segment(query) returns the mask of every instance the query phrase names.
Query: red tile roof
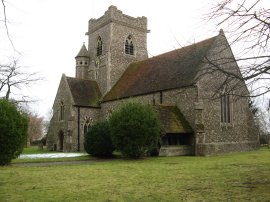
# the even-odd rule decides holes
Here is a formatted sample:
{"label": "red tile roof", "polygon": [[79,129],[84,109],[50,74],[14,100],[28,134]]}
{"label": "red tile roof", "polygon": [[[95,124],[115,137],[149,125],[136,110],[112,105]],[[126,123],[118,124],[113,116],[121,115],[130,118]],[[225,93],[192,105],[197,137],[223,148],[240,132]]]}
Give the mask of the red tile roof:
{"label": "red tile roof", "polygon": [[150,58],[146,60],[132,63],[129,65],[127,69],[118,81],[110,91],[104,96],[103,101],[107,101],[134,96],[156,92],[166,90],[184,87],[189,86],[195,83],[196,77],[202,63],[204,57],[207,53],[214,41],[216,37],[211,38],[189,46],[184,47],[180,49],[174,50],[155,57]]}

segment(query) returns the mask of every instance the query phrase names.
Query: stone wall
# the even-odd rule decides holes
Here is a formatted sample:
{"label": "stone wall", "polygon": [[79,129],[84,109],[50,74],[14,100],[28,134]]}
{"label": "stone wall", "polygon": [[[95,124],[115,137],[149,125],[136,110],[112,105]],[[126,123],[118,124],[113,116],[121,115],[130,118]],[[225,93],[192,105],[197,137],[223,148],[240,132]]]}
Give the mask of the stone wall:
{"label": "stone wall", "polygon": [[178,146],[161,146],[159,153],[159,156],[178,156],[189,155],[193,154],[193,148],[191,146],[185,145],[182,145]]}
{"label": "stone wall", "polygon": [[[90,126],[94,124],[100,120],[100,108],[90,108],[78,107],[74,107],[74,113],[75,115],[73,120],[72,135],[72,151],[84,151],[84,126],[88,118],[90,121]],[[79,150],[78,147],[78,143],[79,145]],[[78,134],[80,134],[79,136],[78,138]],[[78,121],[79,119],[79,123]]]}
{"label": "stone wall", "polygon": [[[59,138],[59,133],[62,131],[64,135],[64,143],[70,140],[71,134],[69,130],[70,126],[70,123],[72,123],[72,117],[74,116],[73,109],[73,102],[66,79],[65,75],[63,74],[60,82],[56,97],[53,106],[53,115],[50,124],[48,132],[47,141],[47,146],[48,150],[54,150],[54,149],[58,150],[60,145]],[[64,116],[63,120],[60,120],[60,114],[61,102],[63,103],[64,109]],[[66,146],[65,143],[63,149],[64,151],[68,151],[70,146]]]}
{"label": "stone wall", "polygon": [[[230,92],[230,109],[231,119],[230,123],[221,122],[221,100],[220,96],[223,90],[223,86],[222,85],[226,78],[226,76],[220,71],[213,71],[213,67],[207,64],[201,70],[212,70],[211,73],[206,74],[198,81],[197,85],[199,94],[198,96],[202,106],[201,111],[201,125],[203,126],[201,131],[197,131],[196,136],[196,155],[210,155],[230,152],[252,150],[258,148],[258,135],[254,129],[254,124],[248,104],[248,100],[246,97],[236,96],[234,95],[247,95],[248,93],[247,89],[244,83],[237,80],[232,80],[226,83],[227,88],[229,89],[233,86],[238,86],[234,90]],[[233,55],[225,37],[219,36],[214,46],[208,54],[208,60],[213,61],[218,61],[226,71],[230,71],[241,76],[238,66],[233,60]]]}

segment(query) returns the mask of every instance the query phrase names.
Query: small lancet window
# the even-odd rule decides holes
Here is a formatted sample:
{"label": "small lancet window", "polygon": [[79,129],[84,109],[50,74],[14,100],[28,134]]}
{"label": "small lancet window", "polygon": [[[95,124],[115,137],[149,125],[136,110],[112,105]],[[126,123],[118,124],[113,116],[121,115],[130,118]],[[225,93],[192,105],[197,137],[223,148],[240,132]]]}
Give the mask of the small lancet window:
{"label": "small lancet window", "polygon": [[132,41],[132,37],[133,36],[129,35],[126,40],[125,43],[125,54],[132,55],[134,55],[134,46]]}
{"label": "small lancet window", "polygon": [[221,103],[221,122],[224,123],[231,123],[231,113],[230,96],[227,94],[223,94],[220,99]]}
{"label": "small lancet window", "polygon": [[61,101],[60,106],[60,120],[64,120],[64,105],[63,101]]}
{"label": "small lancet window", "polygon": [[102,55],[102,41],[100,36],[99,35],[97,42],[96,56],[98,56]]}

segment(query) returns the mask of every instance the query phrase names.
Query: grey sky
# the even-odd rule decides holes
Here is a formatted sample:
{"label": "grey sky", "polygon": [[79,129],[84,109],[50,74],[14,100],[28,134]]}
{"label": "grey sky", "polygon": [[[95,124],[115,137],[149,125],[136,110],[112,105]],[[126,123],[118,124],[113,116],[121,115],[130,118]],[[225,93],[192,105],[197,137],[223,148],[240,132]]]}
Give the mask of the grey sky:
{"label": "grey sky", "polygon": [[148,29],[152,31],[148,35],[148,47],[149,57],[184,46],[209,37],[216,35],[218,31],[213,24],[207,23],[202,19],[205,12],[209,5],[210,0],[193,0],[183,1],[169,0],[165,1],[143,0],[130,1],[124,0],[23,0],[6,0],[6,7],[7,16],[9,21],[8,25],[12,40],[16,48],[21,54],[15,53],[7,38],[4,28],[3,23],[0,23],[0,61],[7,61],[14,56],[20,58],[20,65],[27,67],[28,71],[37,72],[46,79],[39,84],[24,90],[23,93],[30,96],[34,99],[39,101],[31,105],[32,110],[44,116],[52,106],[62,72],[69,76],[74,76],[75,70],[75,57],[83,43],[88,41],[85,33],[87,30],[88,20],[91,18],[97,18],[104,14],[110,5],[114,5],[124,13],[135,17],[140,16],[146,16],[148,19]]}

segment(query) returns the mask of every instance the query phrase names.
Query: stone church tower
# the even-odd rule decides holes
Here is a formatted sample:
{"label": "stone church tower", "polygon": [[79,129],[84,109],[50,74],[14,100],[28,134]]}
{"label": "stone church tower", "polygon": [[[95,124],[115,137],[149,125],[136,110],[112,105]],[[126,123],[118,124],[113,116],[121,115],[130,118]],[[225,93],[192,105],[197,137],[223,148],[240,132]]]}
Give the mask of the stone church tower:
{"label": "stone church tower", "polygon": [[110,6],[103,16],[97,19],[90,19],[87,33],[88,37],[88,51],[84,44],[76,58],[76,77],[81,78],[95,80],[98,84],[103,95],[110,90],[126,69],[129,63],[136,61],[140,61],[148,58],[147,47],[147,17],[139,17],[135,18],[124,14],[114,6]]}

